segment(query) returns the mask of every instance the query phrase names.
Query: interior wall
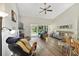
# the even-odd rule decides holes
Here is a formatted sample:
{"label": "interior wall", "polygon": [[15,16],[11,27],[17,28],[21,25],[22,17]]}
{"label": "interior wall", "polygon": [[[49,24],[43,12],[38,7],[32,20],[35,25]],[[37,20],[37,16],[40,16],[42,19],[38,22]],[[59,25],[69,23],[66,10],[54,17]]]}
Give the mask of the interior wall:
{"label": "interior wall", "polygon": [[77,19],[77,38],[79,41],[79,16]]}
{"label": "interior wall", "polygon": [[63,13],[55,18],[54,21],[51,21],[55,24],[57,25],[55,26],[63,25],[72,24],[72,29],[70,30],[74,32],[74,35],[73,35],[76,40],[77,38],[77,21],[79,17],[79,4],[76,4],[74,5]]}
{"label": "interior wall", "polygon": [[48,33],[49,35],[53,33],[51,32],[57,31],[55,30],[56,26],[55,24],[51,24],[49,25],[48,26]]}
{"label": "interior wall", "polygon": [[0,56],[2,56],[2,30],[1,32],[2,24],[2,17],[0,17],[0,49],[1,47],[0,52]]}
{"label": "interior wall", "polygon": [[21,22],[23,22],[24,26],[24,32],[25,36],[30,36],[31,34],[31,24],[41,25],[45,24],[46,25],[51,23],[51,20],[44,19],[40,18],[30,17],[22,16],[21,18]]}
{"label": "interior wall", "polygon": [[[1,32],[2,24],[2,17],[0,15],[0,57],[2,54],[2,30]],[[4,11],[5,7],[4,9],[4,3],[0,3],[0,11]]]}
{"label": "interior wall", "polygon": [[[5,10],[4,10],[7,14],[8,12],[8,16],[4,18],[3,17],[2,23],[2,27],[7,27],[11,29],[16,30],[16,33],[11,35],[9,31],[7,29],[2,31],[2,55],[6,56],[11,55],[11,51],[9,50],[8,45],[6,42],[6,39],[11,36],[14,37],[14,36],[18,36],[18,11],[15,3],[10,3],[12,4],[9,3],[4,4],[5,6],[4,5]],[[13,22],[11,19],[11,10],[15,10],[14,11],[16,14],[16,22]]]}

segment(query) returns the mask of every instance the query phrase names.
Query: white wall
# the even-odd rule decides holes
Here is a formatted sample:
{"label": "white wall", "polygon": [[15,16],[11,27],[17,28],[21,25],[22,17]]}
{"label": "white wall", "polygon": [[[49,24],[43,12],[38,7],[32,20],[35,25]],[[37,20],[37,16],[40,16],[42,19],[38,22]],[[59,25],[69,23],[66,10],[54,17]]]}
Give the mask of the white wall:
{"label": "white wall", "polygon": [[[7,17],[3,18],[2,23],[2,27],[8,27],[8,28],[16,30],[16,33],[12,35],[10,33],[8,30],[3,30],[2,33],[2,55],[7,56],[11,54],[10,50],[8,48],[8,44],[7,46],[6,40],[9,36],[13,36],[13,37],[19,34],[17,33],[18,31],[18,11],[16,5],[17,4],[11,4],[13,3],[9,4],[4,4],[5,6],[4,5],[5,11],[6,12],[9,14]],[[11,10],[14,10],[17,16],[16,15],[17,21],[16,23],[11,20]]]}
{"label": "white wall", "polygon": [[51,23],[51,20],[43,19],[39,18],[31,17],[22,16],[21,18],[21,22],[23,22],[24,26],[24,30],[25,36],[30,36],[31,34],[31,24],[41,25],[42,24],[46,24],[46,25]]}
{"label": "white wall", "polygon": [[55,24],[51,24],[49,25],[48,26],[48,34],[53,34],[51,33],[57,30],[55,30],[56,26]]}
{"label": "white wall", "polygon": [[79,4],[76,4],[74,5],[63,13],[55,18],[54,21],[51,22],[55,23],[58,27],[59,25],[72,24],[73,27],[71,31],[73,31],[75,35],[74,36],[75,40],[77,37],[77,21],[79,17]]}
{"label": "white wall", "polygon": [[77,22],[77,38],[79,41],[79,17],[78,15]]}

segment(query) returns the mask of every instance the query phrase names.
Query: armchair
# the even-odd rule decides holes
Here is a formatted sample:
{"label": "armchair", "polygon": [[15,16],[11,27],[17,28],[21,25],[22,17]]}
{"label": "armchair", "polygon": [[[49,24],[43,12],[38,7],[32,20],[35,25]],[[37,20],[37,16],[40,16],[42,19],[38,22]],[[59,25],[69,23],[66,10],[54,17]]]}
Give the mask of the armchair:
{"label": "armchair", "polygon": [[[32,54],[32,50],[33,49],[27,40],[27,39],[18,39],[17,41],[15,40],[15,42],[12,41],[12,43],[10,43],[10,40],[8,39],[8,41],[6,40],[7,43],[8,43],[8,47],[12,53],[13,53],[12,56],[15,56],[18,55],[18,56],[31,56],[31,55],[34,55]],[[36,48],[35,46],[34,48]],[[8,41],[9,41],[9,42]]]}

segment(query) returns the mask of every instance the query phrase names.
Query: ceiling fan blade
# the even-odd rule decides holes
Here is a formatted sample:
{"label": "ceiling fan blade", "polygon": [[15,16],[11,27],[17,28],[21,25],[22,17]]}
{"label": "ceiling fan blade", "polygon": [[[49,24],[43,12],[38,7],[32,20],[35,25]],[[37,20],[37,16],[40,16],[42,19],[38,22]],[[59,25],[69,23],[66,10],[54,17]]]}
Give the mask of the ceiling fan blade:
{"label": "ceiling fan blade", "polygon": [[54,10],[48,10],[46,11],[51,11],[52,12]]}
{"label": "ceiling fan blade", "polygon": [[45,14],[48,14],[46,12],[45,10]]}
{"label": "ceiling fan blade", "polygon": [[41,6],[40,9],[43,9]]}
{"label": "ceiling fan blade", "polygon": [[46,9],[50,8],[51,6],[50,4]]}
{"label": "ceiling fan blade", "polygon": [[41,14],[44,10],[41,10],[43,11],[40,11]]}

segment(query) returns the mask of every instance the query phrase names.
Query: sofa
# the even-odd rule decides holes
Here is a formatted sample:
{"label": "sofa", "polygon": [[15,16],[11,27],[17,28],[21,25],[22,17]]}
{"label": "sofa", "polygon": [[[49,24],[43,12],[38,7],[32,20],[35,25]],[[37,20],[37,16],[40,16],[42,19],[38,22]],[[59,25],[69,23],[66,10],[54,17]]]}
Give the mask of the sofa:
{"label": "sofa", "polygon": [[61,32],[53,32],[51,36],[54,38],[61,40],[65,37],[59,33]]}

